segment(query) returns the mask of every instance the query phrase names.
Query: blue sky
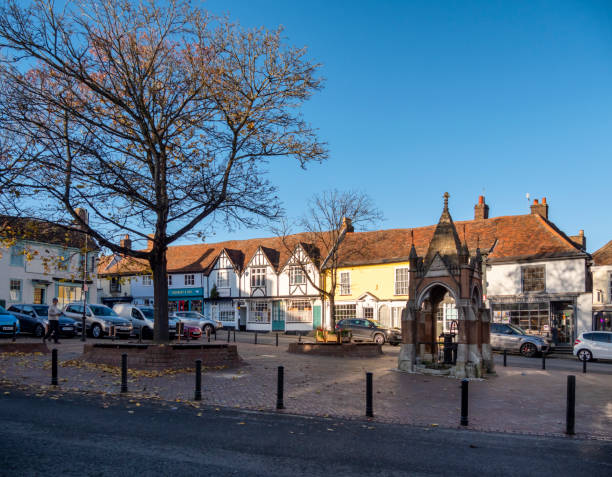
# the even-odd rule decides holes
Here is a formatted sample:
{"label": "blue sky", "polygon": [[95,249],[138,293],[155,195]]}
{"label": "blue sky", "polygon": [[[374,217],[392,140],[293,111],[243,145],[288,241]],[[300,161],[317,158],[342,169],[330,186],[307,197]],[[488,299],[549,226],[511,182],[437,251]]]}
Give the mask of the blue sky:
{"label": "blue sky", "polygon": [[[528,213],[527,192],[534,198],[548,197],[550,219],[571,236],[584,228],[589,251],[594,251],[612,238],[610,196],[612,173],[612,1],[341,1],[209,0],[201,5],[215,14],[227,13],[246,27],[283,25],[289,44],[308,47],[312,60],[322,63],[326,87],[303,108],[306,119],[319,129],[320,137],[329,143],[330,159],[303,172],[292,159],[271,162],[270,179],[277,185],[289,217],[303,213],[307,199],[318,190],[332,188],[365,190],[386,216],[381,228],[401,228],[434,224],[440,215],[444,190],[451,192],[450,209],[455,220],[470,219],[478,196],[484,192],[493,216]],[[228,234],[220,227],[206,241],[267,236],[267,230],[238,230]]]}

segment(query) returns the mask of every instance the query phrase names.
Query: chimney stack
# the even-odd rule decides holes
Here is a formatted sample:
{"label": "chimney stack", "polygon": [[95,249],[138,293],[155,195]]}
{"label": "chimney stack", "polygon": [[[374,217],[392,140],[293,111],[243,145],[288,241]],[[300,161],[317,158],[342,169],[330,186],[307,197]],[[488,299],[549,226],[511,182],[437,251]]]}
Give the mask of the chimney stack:
{"label": "chimney stack", "polygon": [[124,238],[121,240],[120,241],[120,246],[131,250],[132,242],[130,238],[129,235],[126,234]]}
{"label": "chimney stack", "polygon": [[569,237],[573,243],[577,245],[581,250],[586,251],[586,238],[584,232],[584,230],[580,229],[578,235],[572,236]]}
{"label": "chimney stack", "polygon": [[[86,209],[80,208],[75,208],[75,212],[84,223],[88,225],[88,213]],[[77,221],[75,221],[77,226],[81,228],[81,223]]]}
{"label": "chimney stack", "polygon": [[474,207],[474,220],[486,219],[490,218],[489,217],[489,206],[485,203],[485,199],[483,195],[480,195],[477,203]]}
{"label": "chimney stack", "polygon": [[545,196],[543,199],[542,197],[542,201],[540,204],[538,199],[534,199],[533,203],[530,207],[531,211],[531,214],[538,215],[539,215],[548,220],[548,210],[549,206],[548,205]]}
{"label": "chimney stack", "polygon": [[344,217],[343,217],[342,221],[342,225],[341,230],[347,229],[345,230],[348,232],[354,232],[354,228],[352,225],[352,221],[350,218]]}
{"label": "chimney stack", "polygon": [[146,249],[147,251],[152,250],[153,247],[155,234],[148,234],[147,249]]}

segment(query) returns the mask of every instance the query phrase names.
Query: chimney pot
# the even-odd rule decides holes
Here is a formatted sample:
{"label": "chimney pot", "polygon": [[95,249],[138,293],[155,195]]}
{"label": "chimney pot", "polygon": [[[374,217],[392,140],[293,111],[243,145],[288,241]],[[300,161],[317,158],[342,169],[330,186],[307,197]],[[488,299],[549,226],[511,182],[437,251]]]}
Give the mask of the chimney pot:
{"label": "chimney pot", "polygon": [[474,220],[488,219],[489,215],[489,206],[485,203],[485,198],[482,194],[478,199],[478,203],[474,207]]}
{"label": "chimney pot", "polygon": [[579,234],[580,236],[584,236],[584,231],[582,228],[580,231],[579,229]]}
{"label": "chimney pot", "polygon": [[130,238],[129,235],[126,234],[124,238],[121,240],[120,241],[120,246],[128,249],[132,249],[131,248],[132,243]]}
{"label": "chimney pot", "polygon": [[482,195],[479,196],[479,201],[477,202],[481,205],[484,204],[484,196]]}
{"label": "chimney pot", "polygon": [[549,206],[546,202],[546,198],[542,198],[542,204],[541,202],[540,204],[538,199],[534,199],[534,203],[530,206],[531,212],[531,214],[535,215],[539,215],[544,218],[548,220],[548,210]]}
{"label": "chimney pot", "polygon": [[547,204],[546,197],[543,197],[542,200],[542,204]]}
{"label": "chimney pot", "polygon": [[539,203],[539,199],[535,198],[537,199],[534,199],[534,205],[538,205]]}

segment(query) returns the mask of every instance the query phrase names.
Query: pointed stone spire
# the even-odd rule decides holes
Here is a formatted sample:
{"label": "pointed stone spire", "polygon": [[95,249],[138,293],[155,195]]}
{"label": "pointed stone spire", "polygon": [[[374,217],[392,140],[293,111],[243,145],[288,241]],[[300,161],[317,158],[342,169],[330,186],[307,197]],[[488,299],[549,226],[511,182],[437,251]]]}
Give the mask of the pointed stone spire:
{"label": "pointed stone spire", "polygon": [[416,251],[416,249],[414,245],[414,232],[415,231],[411,230],[411,246],[409,256],[410,267],[414,269],[416,268],[417,263],[418,259],[418,255]]}
{"label": "pointed stone spire", "polygon": [[461,244],[454,224],[448,208],[448,200],[450,196],[446,191],[443,196],[444,198],[444,207],[441,215],[429,245],[427,253],[425,257],[425,266],[428,267],[437,252],[440,254],[448,264],[458,266],[460,262],[459,257],[461,254]]}

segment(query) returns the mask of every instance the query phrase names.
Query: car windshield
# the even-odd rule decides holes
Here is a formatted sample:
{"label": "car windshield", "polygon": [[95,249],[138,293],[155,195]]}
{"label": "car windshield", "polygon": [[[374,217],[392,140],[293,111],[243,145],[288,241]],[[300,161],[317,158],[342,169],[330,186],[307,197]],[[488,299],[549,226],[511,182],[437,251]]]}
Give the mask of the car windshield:
{"label": "car windshield", "polygon": [[147,319],[154,320],[154,308],[150,307],[141,307],[140,310],[144,315]]}
{"label": "car windshield", "polygon": [[97,316],[109,316],[116,317],[119,315],[118,314],[108,307],[96,305],[90,305],[89,307],[93,314]]}
{"label": "car windshield", "polygon": [[384,326],[379,321],[371,320],[367,320],[371,323],[377,328],[383,328]]}
{"label": "car windshield", "polygon": [[521,328],[511,324],[506,325],[511,328],[514,333],[521,335],[526,335],[526,332],[522,329]]}
{"label": "car windshield", "polygon": [[45,305],[38,305],[33,307],[37,315],[41,316],[44,315],[48,315],[48,310],[49,306]]}

